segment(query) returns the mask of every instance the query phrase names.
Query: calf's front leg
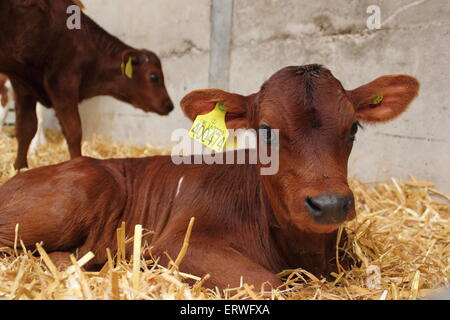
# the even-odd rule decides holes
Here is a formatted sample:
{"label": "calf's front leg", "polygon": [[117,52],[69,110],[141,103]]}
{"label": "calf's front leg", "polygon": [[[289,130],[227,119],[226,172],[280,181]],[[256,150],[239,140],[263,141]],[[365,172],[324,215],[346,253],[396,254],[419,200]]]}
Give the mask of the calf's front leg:
{"label": "calf's front leg", "polygon": [[16,94],[15,111],[16,109],[16,135],[18,143],[18,147],[16,160],[14,166],[16,170],[28,167],[27,156],[29,147],[37,129],[37,121],[35,107],[36,109],[36,99],[17,83],[13,82],[13,86]]}
{"label": "calf's front leg", "polygon": [[42,145],[46,144],[45,130],[43,126],[44,118],[44,106],[38,103],[37,106],[36,110],[37,120],[37,132],[33,139],[32,140],[30,147],[30,152],[36,152],[37,148]]}
{"label": "calf's front leg", "polygon": [[[209,273],[210,277],[205,283],[205,286],[211,288],[218,287],[219,289],[236,288],[241,285],[241,277],[243,282],[253,286],[255,291],[265,290],[266,291],[282,286],[283,282],[271,272],[233,248],[221,243],[216,243],[199,239],[192,239],[187,252],[179,268],[180,271],[202,277]],[[167,248],[167,251],[172,259],[175,259],[179,251],[180,247]],[[163,256],[161,254],[162,263],[165,263]],[[165,251],[164,244],[160,248]]]}
{"label": "calf's front leg", "polygon": [[69,103],[61,102],[61,104],[55,107],[56,115],[61,125],[63,133],[66,139],[68,146],[71,159],[78,157],[82,155],[81,148],[82,136],[82,132],[81,121],[78,109],[78,103]]}

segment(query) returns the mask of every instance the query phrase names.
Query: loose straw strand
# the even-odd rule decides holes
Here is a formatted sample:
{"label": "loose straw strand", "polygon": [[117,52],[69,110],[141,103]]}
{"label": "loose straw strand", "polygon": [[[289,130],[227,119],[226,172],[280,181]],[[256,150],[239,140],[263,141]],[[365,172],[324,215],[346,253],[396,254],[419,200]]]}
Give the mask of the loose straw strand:
{"label": "loose straw strand", "polygon": [[186,234],[183,243],[182,247],[171,269],[171,271],[178,269],[187,252],[189,246],[189,242],[195,220],[195,217],[191,217]]}

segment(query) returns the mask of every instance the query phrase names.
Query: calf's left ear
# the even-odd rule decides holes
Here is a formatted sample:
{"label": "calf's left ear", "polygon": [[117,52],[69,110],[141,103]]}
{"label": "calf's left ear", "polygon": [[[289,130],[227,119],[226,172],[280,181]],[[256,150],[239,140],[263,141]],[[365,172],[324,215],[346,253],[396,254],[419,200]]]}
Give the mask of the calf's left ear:
{"label": "calf's left ear", "polygon": [[197,90],[188,94],[181,100],[180,104],[183,111],[190,120],[194,121],[198,115],[206,114],[212,111],[215,107],[217,103],[221,103],[226,112],[225,120],[228,129],[249,128],[249,118],[248,118],[252,104],[256,95],[244,96],[217,89],[207,89],[203,90]]}
{"label": "calf's left ear", "polygon": [[357,118],[362,121],[369,122],[384,122],[395,118],[404,112],[417,95],[420,87],[419,82],[413,77],[405,75],[387,75],[379,78],[369,83],[350,91],[347,91],[347,95],[353,103],[355,108]]}

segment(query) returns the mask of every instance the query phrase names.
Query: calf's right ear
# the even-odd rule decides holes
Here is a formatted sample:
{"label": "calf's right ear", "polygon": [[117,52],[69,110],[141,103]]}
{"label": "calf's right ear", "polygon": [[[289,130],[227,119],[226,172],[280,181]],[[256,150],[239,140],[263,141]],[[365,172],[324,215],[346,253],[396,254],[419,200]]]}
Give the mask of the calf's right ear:
{"label": "calf's right ear", "polygon": [[225,120],[228,129],[249,128],[250,124],[250,120],[248,117],[253,102],[256,95],[244,96],[227,92],[219,89],[206,89],[204,90],[196,90],[186,95],[180,102],[181,107],[184,113],[190,120],[194,121],[198,115],[206,114],[212,111],[215,107],[217,103],[222,103],[226,113],[227,111]]}

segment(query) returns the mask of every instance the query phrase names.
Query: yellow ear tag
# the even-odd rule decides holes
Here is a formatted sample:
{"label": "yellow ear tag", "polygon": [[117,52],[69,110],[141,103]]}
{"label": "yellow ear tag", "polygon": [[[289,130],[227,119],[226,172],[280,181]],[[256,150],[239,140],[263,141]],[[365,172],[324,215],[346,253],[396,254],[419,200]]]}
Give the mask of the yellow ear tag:
{"label": "yellow ear tag", "polygon": [[128,61],[126,65],[126,67],[122,61],[121,67],[122,73],[123,74],[124,74],[130,79],[132,79],[133,73],[133,67],[132,63],[134,59],[131,57],[129,57]]}
{"label": "yellow ear tag", "polygon": [[373,105],[377,105],[381,103],[383,100],[383,96],[376,96],[371,104]]}
{"label": "yellow ear tag", "polygon": [[203,115],[197,116],[189,132],[189,136],[196,141],[197,141],[217,152],[222,152],[224,148],[229,135],[228,130],[226,126],[225,119],[226,112],[222,103],[217,103],[214,109],[210,113]]}

